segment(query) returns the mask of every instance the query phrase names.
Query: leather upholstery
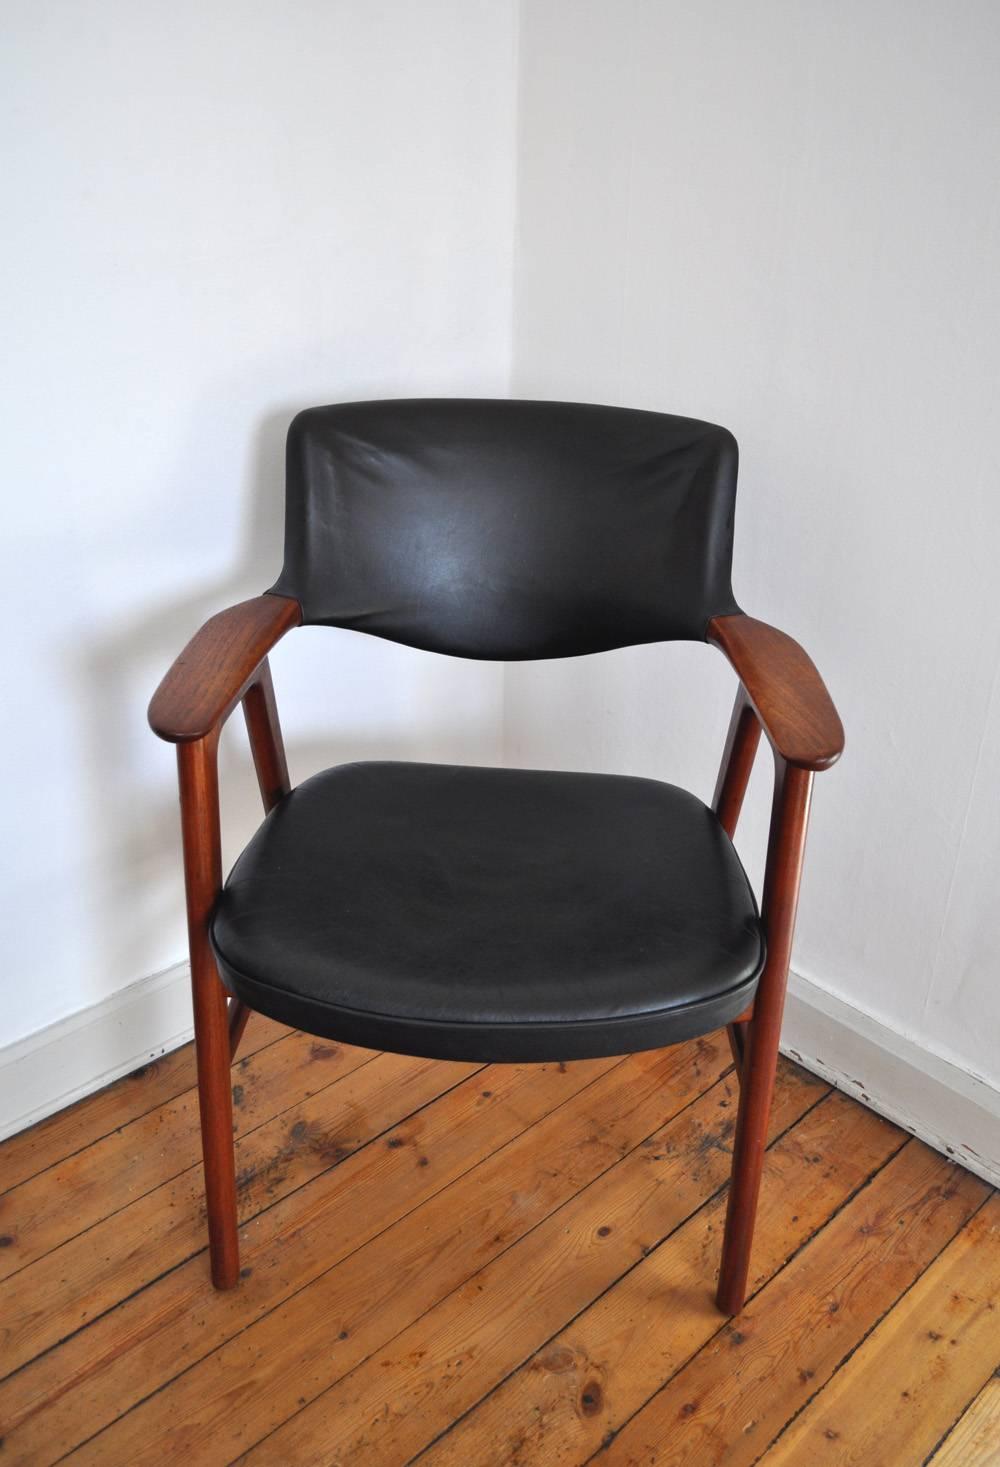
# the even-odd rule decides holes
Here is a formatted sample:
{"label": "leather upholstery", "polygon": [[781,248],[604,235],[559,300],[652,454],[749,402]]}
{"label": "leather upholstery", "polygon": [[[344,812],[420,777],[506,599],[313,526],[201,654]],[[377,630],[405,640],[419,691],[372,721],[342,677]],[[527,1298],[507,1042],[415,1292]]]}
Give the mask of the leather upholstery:
{"label": "leather upholstery", "polygon": [[513,660],[574,655],[659,640],[703,639],[711,617],[738,611],[730,583],[737,466],[736,442],[726,430],[697,420],[623,408],[566,403],[448,399],[363,402],[308,409],[294,418],[287,440],[286,536],[284,568],[273,590],[300,601],[305,622],[353,628],[422,648],[474,658]]}
{"label": "leather upholstery", "polygon": [[211,936],[225,984],[256,1010],[299,1028],[355,1044],[419,1055],[479,1061],[551,1060],[616,1054],[665,1045],[719,1028],[749,1006],[764,960],[764,941],[753,895],[733,846],[714,815],[692,794],[656,781],[631,777],[370,762],[334,767],[299,786],[269,814],[230,874],[213,919]]}

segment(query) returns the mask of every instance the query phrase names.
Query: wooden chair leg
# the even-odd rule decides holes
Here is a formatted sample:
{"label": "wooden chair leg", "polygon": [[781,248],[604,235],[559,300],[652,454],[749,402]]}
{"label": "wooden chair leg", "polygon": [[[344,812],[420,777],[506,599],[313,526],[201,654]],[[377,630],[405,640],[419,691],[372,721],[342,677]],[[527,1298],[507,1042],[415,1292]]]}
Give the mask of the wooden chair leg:
{"label": "wooden chair leg", "polygon": [[234,1061],[244,1032],[252,1011],[249,1006],[234,997],[229,1000],[227,1012],[227,1020],[229,1035],[230,1064]]}
{"label": "wooden chair leg", "polygon": [[747,1021],[735,1021],[727,1026],[727,1034],[735,1068],[741,1084],[747,1044],[747,1035],[748,1025]]}
{"label": "wooden chair leg", "polygon": [[[230,1067],[251,1010],[239,1000],[229,1001],[218,974],[209,939],[209,922],[221,885],[221,839],[218,810],[218,729],[204,738],[178,744],[178,759],[201,1129],[212,1282],[219,1289],[233,1288],[239,1280],[239,1249]],[[289,780],[269,667],[265,657],[242,700],[264,807],[269,810],[289,791]]]}
{"label": "wooden chair leg", "polygon": [[194,980],[196,1057],[212,1282],[220,1291],[234,1287],[239,1279],[239,1251],[230,1062],[230,1038],[225,993],[213,963],[212,971]]}
{"label": "wooden chair leg", "polygon": [[734,1145],[734,1155],[717,1298],[718,1309],[727,1314],[737,1314],[745,1303],[750,1257],[775,1079],[782,1017],[813,777],[811,772],[789,767],[776,758],[775,790],[762,907],[768,955],[747,1029],[741,1072],[740,1101]]}
{"label": "wooden chair leg", "polygon": [[221,846],[218,815],[217,733],[199,740],[177,745],[199,1098],[212,1282],[218,1290],[232,1288],[240,1278],[230,1066],[230,1037],[226,993],[219,977],[209,941],[209,920],[221,883]]}
{"label": "wooden chair leg", "polygon": [[742,1074],[732,1173],[716,1304],[723,1313],[734,1315],[742,1309],[745,1299],[750,1257],[776,1072],[780,1027],[772,1034],[752,1020]]}

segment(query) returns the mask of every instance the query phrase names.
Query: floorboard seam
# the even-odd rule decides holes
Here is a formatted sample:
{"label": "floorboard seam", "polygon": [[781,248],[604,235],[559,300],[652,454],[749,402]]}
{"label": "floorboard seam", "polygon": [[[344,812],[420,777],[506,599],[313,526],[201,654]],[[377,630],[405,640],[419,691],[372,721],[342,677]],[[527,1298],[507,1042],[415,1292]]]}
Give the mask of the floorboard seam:
{"label": "floorboard seam", "polygon": [[[75,1336],[96,1323],[141,1294],[172,1273],[191,1262],[191,1260],[207,1253],[207,1244],[204,1244],[170,1266],[157,1275],[141,1284],[136,1288],[127,1293],[96,1315],[47,1346],[37,1354],[0,1378],[0,1385],[12,1379],[19,1373],[66,1343]],[[249,1223],[262,1216],[321,1177],[326,1175],[331,1171],[379,1140],[383,1136],[448,1094],[459,1086],[474,1078],[479,1071],[475,1071],[472,1075],[466,1076],[427,1101],[401,1116],[374,1135],[354,1152],[338,1161],[332,1162],[330,1166],[316,1173],[305,1182],[300,1184],[244,1219],[240,1224],[241,1229]],[[359,1072],[364,1065],[356,1067]],[[85,1231],[75,1236],[84,1236]],[[365,1061],[366,1065],[372,1061]],[[76,1445],[83,1445],[82,1441]],[[286,1109],[294,1109],[293,1106]],[[338,1083],[335,1081],[330,1084]]]}
{"label": "floorboard seam", "polygon": [[911,1281],[894,1299],[839,1361],[819,1388],[810,1395],[793,1413],[753,1461],[751,1467],[761,1462],[799,1417],[825,1390],[870,1336],[903,1300],[920,1279],[956,1240],[990,1198],[987,1196],[945,1241],[934,1255]]}
{"label": "floorboard seam", "polygon": [[[185,1095],[198,1090],[196,1082],[171,1094],[143,1111],[91,1138],[87,1142],[64,1153],[8,1187],[0,1189],[0,1200],[22,1186],[105,1140],[113,1134],[120,1133],[136,1122],[146,1118],[160,1108],[174,1103]],[[302,1031],[292,1030],[285,1034],[279,1035],[234,1062],[234,1069],[244,1060],[248,1060],[293,1037]],[[132,1079],[164,1056],[157,1056],[111,1084],[118,1084]],[[0,1142],[0,1160],[5,1145],[35,1128],[32,1126],[21,1132],[17,1132]],[[84,1106],[103,1091],[97,1091],[74,1102],[72,1106]],[[170,1054],[177,1054],[183,1048],[194,1044],[190,1040]],[[43,1126],[53,1117],[48,1117],[36,1122],[35,1126]],[[62,1114],[58,1110],[54,1115]]]}
{"label": "floorboard seam", "polygon": [[994,1378],[1000,1379],[1000,1363],[995,1368],[991,1370],[975,1392],[963,1406],[956,1417],[948,1426],[945,1431],[922,1462],[920,1467],[927,1467],[939,1453],[971,1407]]}
{"label": "floorboard seam", "polygon": [[[405,1212],[400,1214],[376,1233],[352,1249],[328,1268],[324,1270],[283,1298],[260,1315],[234,1331],[232,1335],[227,1336],[226,1339],[213,1346],[206,1354],[191,1362],[182,1370],[168,1380],[163,1382],[146,1396],[135,1402],[124,1412],[112,1422],[107,1423],[96,1432],[91,1434],[91,1436],[76,1444],[72,1450],[75,1451],[79,1448],[100,1435],[118,1422],[124,1419],[146,1402],[153,1399],[177,1381],[183,1378],[187,1373],[212,1355],[215,1351],[223,1348],[238,1338],[249,1329],[252,1328],[291,1300],[311,1287],[335,1268],[340,1266],[349,1259],[356,1253],[367,1246],[399,1223],[411,1216],[423,1206],[445,1191],[451,1186],[459,1182],[486,1160],[495,1155],[499,1154],[508,1146],[531,1130],[539,1121],[543,1120],[548,1116],[556,1113],[565,1106],[571,1104],[588,1091],[593,1086],[617,1069],[626,1062],[629,1056],[623,1056],[616,1063],[611,1065],[605,1070],[591,1080],[578,1091],[561,1101],[549,1111],[543,1112],[541,1116],[537,1117],[521,1130],[512,1136],[499,1147],[492,1152],[488,1153],[485,1157],[481,1156],[472,1162],[467,1168],[421,1201]],[[427,1105],[431,1105],[452,1091],[472,1081],[488,1067],[484,1065],[478,1070],[471,1075],[465,1077],[455,1085],[444,1091],[433,1100],[426,1103]],[[353,1366],[352,1365],[351,1370],[355,1369],[371,1356],[364,1357]],[[303,1184],[303,1186],[308,1186],[320,1176],[325,1175],[325,1173],[319,1173],[317,1177],[311,1178],[309,1182]],[[382,1348],[391,1342],[392,1336],[380,1345],[375,1347],[377,1349]],[[418,1108],[409,1115],[418,1114],[421,1109],[425,1109],[426,1106]],[[254,1442],[247,1447],[243,1451],[249,1450],[258,1443]],[[258,1439],[261,1441],[265,1440],[267,1436],[273,1434],[270,1432]],[[324,1389],[331,1389],[338,1383],[336,1381]],[[295,1412],[285,1420],[291,1420],[298,1412]],[[423,1311],[417,1319],[421,1318],[427,1311]],[[365,1148],[359,1148],[359,1152],[351,1155],[359,1154]],[[379,1139],[378,1137],[373,1137],[372,1141]],[[372,1142],[364,1143],[367,1147]],[[273,1428],[276,1432],[280,1426]],[[411,1116],[407,1116],[402,1119],[409,1119]],[[387,1130],[392,1130],[394,1127],[388,1127]],[[447,1298],[447,1294],[440,1297]],[[60,1462],[66,1458],[59,1458]],[[289,1197],[294,1193],[288,1193]],[[318,1396],[312,1399],[320,1399]],[[409,1325],[403,1327],[408,1329]],[[349,1375],[350,1371],[344,1373]],[[379,1134],[384,1135],[385,1131]],[[428,1307],[433,1308],[434,1304]],[[468,1281],[463,1279],[463,1283]],[[473,1274],[468,1277],[476,1276]],[[450,1289],[449,1293],[454,1292]],[[395,1124],[401,1124],[400,1121]],[[411,1321],[412,1324],[417,1321]],[[730,1073],[727,1069],[726,1073]],[[374,1354],[373,1350],[370,1354]],[[242,1451],[240,1455],[244,1454]]]}
{"label": "floorboard seam", "polygon": [[[461,1282],[447,1291],[393,1335],[384,1340],[365,1356],[357,1362],[337,1380],[332,1382],[304,1405],[289,1414],[283,1421],[245,1448],[232,1462],[238,1462],[240,1458],[281,1429],[292,1420],[334,1388],[343,1380],[370,1360],[378,1351],[386,1348],[404,1332],[420,1322],[426,1315],[464,1287],[474,1278],[486,1268],[491,1266],[548,1220],[577,1198],[582,1195],[604,1175],[622,1162],[636,1150],[644,1144],[648,1137],[672,1122],[700,1100],[716,1086],[734,1074],[734,1066],[730,1063],[705,1090],[700,1091],[664,1121],[662,1121],[620,1157],[613,1161],[601,1172],[597,1174],[583,1187],[555,1207],[548,1213],[510,1243],[480,1268],[467,1275]],[[574,1096],[569,1098],[564,1104],[570,1104],[581,1095],[585,1094],[590,1084]],[[492,1394],[494,1387],[479,1400],[486,1399],[487,1395]],[[823,1098],[833,1090],[830,1086],[825,1092]],[[421,1455],[428,1447],[423,1447],[417,1455]],[[437,1440],[446,1433],[441,1433],[433,1440]],[[531,1126],[527,1127],[526,1131],[531,1129],[536,1122],[532,1122]],[[489,1158],[481,1158],[479,1164]],[[470,1412],[476,1407],[469,1407]],[[622,1063],[629,1057],[624,1057]],[[596,1080],[589,1083],[594,1084]],[[226,1466],[231,1467],[231,1463]],[[465,1412],[463,1416],[469,1413]]]}
{"label": "floorboard seam", "polygon": [[[747,1295],[744,1307],[774,1283],[813,1240],[821,1235],[833,1220],[860,1195],[914,1138],[906,1134],[898,1147],[892,1152],[848,1194],[845,1198],[803,1241],[758,1289]],[[606,1448],[683,1370],[727,1328],[731,1320],[720,1317],[720,1326],[680,1363],[635,1410],[628,1415],[618,1427],[608,1433],[596,1449],[579,1466],[588,1467]]]}
{"label": "floorboard seam", "polygon": [[[27,1270],[42,1263],[60,1248],[84,1236],[93,1229],[100,1226],[163,1187],[174,1182],[202,1166],[200,1156],[196,1161],[163,1179],[134,1196],[120,1206],[115,1207],[75,1233],[69,1234],[44,1252],[5,1275],[0,1282],[5,1284]],[[244,1141],[264,1127],[346,1080],[351,1076],[359,1073],[378,1056],[373,1055],[344,1074],[330,1081],[305,1097],[277,1111],[246,1130],[234,1135],[234,1143]]]}
{"label": "floorboard seam", "polygon": [[[724,1192],[730,1186],[728,1178],[685,1217],[677,1222],[660,1240],[591,1299],[534,1348],[471,1406],[421,1448],[407,1463],[407,1467],[417,1462],[458,1425],[489,1399],[534,1356],[551,1344],[556,1337],[571,1326],[583,1314],[614,1288],[648,1257],[666,1243],[675,1233]],[[833,1087],[826,1087],[802,1114],[775,1135],[766,1150],[773,1147],[834,1093]],[[726,1070],[726,1075],[733,1074],[734,1069]],[[705,1090],[697,1099],[709,1092]]]}

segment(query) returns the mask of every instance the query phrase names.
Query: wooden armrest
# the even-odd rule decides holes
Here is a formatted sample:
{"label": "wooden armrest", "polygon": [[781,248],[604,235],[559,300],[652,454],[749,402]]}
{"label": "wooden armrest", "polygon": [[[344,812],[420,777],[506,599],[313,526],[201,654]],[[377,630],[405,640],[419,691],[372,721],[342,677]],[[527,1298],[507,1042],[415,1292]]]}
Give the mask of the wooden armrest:
{"label": "wooden armrest", "polygon": [[744,614],[715,617],[709,625],[706,639],[720,648],[738,675],[773,748],[789,765],[816,771],[827,769],[838,759],[844,748],[844,730],[831,698],[813,662],[797,642],[779,630]]}
{"label": "wooden armrest", "polygon": [[163,739],[177,743],[202,739],[226,719],[240,699],[269,651],[289,629],[301,623],[301,608],[296,600],[268,592],[216,614],[198,631],[171,666],[153,696],[148,711],[149,726]]}

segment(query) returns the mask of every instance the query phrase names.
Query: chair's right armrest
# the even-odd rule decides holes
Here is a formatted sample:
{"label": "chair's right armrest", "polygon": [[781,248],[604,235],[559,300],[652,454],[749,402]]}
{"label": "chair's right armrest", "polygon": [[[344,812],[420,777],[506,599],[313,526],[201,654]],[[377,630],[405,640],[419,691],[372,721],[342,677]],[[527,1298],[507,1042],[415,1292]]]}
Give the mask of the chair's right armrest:
{"label": "chair's right armrest", "polygon": [[181,743],[203,738],[224,722],[246,691],[267,653],[287,631],[301,623],[301,608],[297,600],[269,592],[238,604],[213,616],[204,624],[173,663],[154,694],[148,710],[149,725],[158,736],[170,742]]}
{"label": "chair's right armrest", "polygon": [[829,693],[817,669],[802,647],[784,632],[743,613],[715,617],[708,627],[707,640],[720,648],[735,670],[775,752],[790,765],[812,771],[824,770],[836,762],[844,748],[844,729]]}

